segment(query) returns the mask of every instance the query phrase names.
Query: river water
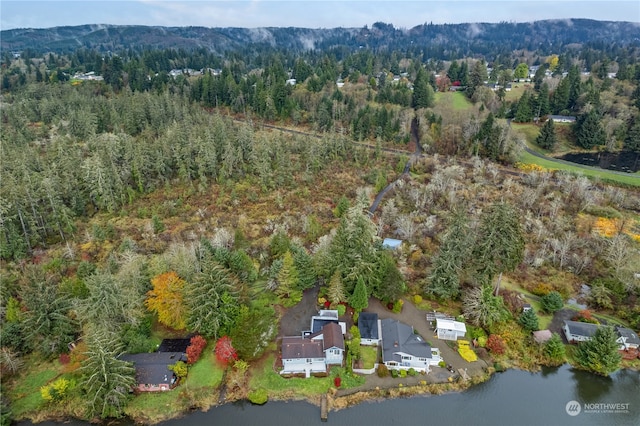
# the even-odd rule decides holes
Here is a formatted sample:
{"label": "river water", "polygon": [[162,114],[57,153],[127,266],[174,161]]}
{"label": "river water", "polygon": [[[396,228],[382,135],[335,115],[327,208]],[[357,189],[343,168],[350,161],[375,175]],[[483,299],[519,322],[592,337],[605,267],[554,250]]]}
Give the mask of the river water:
{"label": "river water", "polygon": [[[624,425],[640,426],[640,371],[621,370],[607,378],[598,376],[563,365],[557,368],[546,368],[536,373],[517,370],[511,370],[493,375],[488,381],[463,392],[434,396],[421,396],[364,403],[347,409],[329,413],[328,425],[358,426],[397,425],[461,425],[468,426],[475,425],[508,426],[599,425],[613,426]],[[263,406],[255,406],[248,403],[235,403],[215,407],[206,412],[192,412],[182,418],[160,423],[164,426],[241,425],[279,426],[322,425],[319,407],[303,402],[269,402]],[[65,424],[82,425],[88,424],[73,421]],[[53,426],[59,423],[44,423]],[[132,424],[123,421],[121,425]]]}

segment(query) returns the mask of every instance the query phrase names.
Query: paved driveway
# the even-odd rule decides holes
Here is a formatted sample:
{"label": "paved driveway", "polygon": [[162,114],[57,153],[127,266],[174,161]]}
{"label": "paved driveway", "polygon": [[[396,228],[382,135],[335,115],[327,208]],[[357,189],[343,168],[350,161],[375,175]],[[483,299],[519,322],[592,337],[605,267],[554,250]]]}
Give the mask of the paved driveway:
{"label": "paved driveway", "polygon": [[[456,371],[460,368],[467,369],[467,374],[471,377],[484,374],[484,370],[487,365],[483,360],[479,359],[477,361],[470,363],[461,358],[457,351],[448,346],[446,342],[437,338],[434,330],[426,319],[426,311],[420,310],[411,301],[405,300],[401,314],[395,314],[384,306],[376,298],[370,298],[368,308],[364,311],[377,313],[380,319],[390,318],[398,320],[414,327],[414,329],[434,347],[438,348],[443,359],[446,363],[452,365]],[[442,373],[447,371],[437,367],[433,367],[429,376],[441,376],[446,379],[448,375]]]}

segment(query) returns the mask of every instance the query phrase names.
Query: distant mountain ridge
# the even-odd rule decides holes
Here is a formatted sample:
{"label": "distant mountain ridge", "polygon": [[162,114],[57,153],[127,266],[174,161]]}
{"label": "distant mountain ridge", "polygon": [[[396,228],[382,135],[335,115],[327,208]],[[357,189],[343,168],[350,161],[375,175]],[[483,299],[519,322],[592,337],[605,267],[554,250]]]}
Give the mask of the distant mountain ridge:
{"label": "distant mountain ridge", "polygon": [[520,49],[540,50],[555,49],[572,44],[640,45],[640,23],[601,21],[582,19],[548,20],[525,23],[422,24],[409,29],[399,29],[390,24],[376,23],[370,27],[317,29],[290,27],[241,28],[229,27],[224,28],[97,25],[66,26],[43,29],[15,29],[0,31],[0,48],[3,52],[30,49],[40,52],[66,52],[81,48],[115,51],[126,49],[155,48],[196,49],[203,48],[218,53],[255,48],[269,48],[302,51],[335,47],[383,49],[405,49],[411,46],[452,46],[460,54],[477,53],[498,48],[507,50]]}

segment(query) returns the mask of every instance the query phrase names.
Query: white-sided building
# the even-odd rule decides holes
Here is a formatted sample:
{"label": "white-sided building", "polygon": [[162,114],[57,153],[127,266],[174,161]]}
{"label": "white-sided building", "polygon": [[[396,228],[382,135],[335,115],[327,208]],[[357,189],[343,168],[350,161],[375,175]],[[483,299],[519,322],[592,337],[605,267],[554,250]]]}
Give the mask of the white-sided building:
{"label": "white-sided building", "polygon": [[459,338],[464,338],[466,333],[466,326],[464,323],[448,319],[442,319],[436,318],[436,330],[438,338],[442,340],[451,340],[455,341]]}

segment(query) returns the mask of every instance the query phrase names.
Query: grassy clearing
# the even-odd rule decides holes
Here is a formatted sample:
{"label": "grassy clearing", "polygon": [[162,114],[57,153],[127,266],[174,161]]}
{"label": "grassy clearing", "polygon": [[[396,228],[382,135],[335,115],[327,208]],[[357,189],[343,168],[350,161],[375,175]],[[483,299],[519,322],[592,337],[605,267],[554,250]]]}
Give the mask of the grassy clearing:
{"label": "grassy clearing", "polygon": [[136,396],[130,401],[125,409],[125,414],[138,422],[142,421],[145,423],[155,423],[162,420],[174,417],[188,408],[187,399],[181,397],[180,387],[173,390],[164,392],[144,393]]}
{"label": "grassy clearing", "polygon": [[253,376],[250,381],[250,387],[253,389],[263,388],[268,391],[270,396],[281,397],[288,397],[301,398],[319,395],[327,392],[331,385],[331,380],[329,377],[317,378],[313,377],[308,379],[304,378],[284,378],[279,374],[273,370],[274,357],[272,354],[265,362],[262,370],[253,372]]}
{"label": "grassy clearing", "polygon": [[201,359],[190,368],[189,373],[185,381],[184,385],[190,388],[201,388],[206,387],[215,388],[219,386],[222,380],[224,370],[217,364],[213,350],[213,344],[210,344],[203,352]]}
{"label": "grassy clearing", "polygon": [[588,177],[600,179],[605,182],[616,183],[634,187],[640,187],[640,175],[636,174],[622,175],[611,173],[604,170],[590,169],[583,168],[562,163],[558,163],[553,161],[535,156],[523,150],[520,154],[519,161],[526,164],[536,164],[548,170],[561,170],[583,175]]}
{"label": "grassy clearing", "polygon": [[435,102],[437,106],[448,106],[452,107],[455,111],[463,111],[469,109],[473,107],[473,105],[466,97],[463,92],[437,92],[435,95]]}
{"label": "grassy clearing", "polygon": [[56,378],[60,373],[60,367],[57,362],[39,364],[35,362],[25,364],[21,374],[12,380],[8,387],[3,386],[3,390],[12,402],[11,407],[12,413],[14,418],[19,419],[30,413],[32,413],[39,409],[45,402],[41,396],[40,392],[40,388]]}
{"label": "grassy clearing", "polygon": [[[537,125],[533,123],[519,123],[511,122],[511,128],[518,133],[524,136],[529,148],[537,152],[544,154],[549,154],[549,151],[538,146],[535,141],[540,132],[542,125]],[[557,153],[574,151],[579,149],[573,145],[569,139],[569,136],[571,132],[571,124],[567,123],[556,123],[555,125],[557,140],[557,144],[553,151]]]}
{"label": "grassy clearing", "polygon": [[378,351],[378,347],[366,346],[361,346],[361,358],[363,362],[363,367],[361,368],[368,369],[373,368],[377,360]]}

